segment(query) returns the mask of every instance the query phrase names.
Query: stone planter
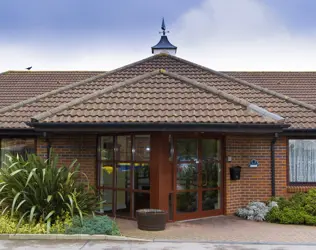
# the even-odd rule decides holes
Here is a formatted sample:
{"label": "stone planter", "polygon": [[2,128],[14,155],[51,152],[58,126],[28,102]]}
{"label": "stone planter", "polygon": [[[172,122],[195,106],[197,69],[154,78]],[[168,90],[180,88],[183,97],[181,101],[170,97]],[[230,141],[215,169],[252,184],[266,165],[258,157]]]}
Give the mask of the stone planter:
{"label": "stone planter", "polygon": [[136,211],[136,217],[138,225],[139,230],[154,231],[160,231],[165,229],[167,218],[167,212],[162,210],[156,209],[141,209]]}

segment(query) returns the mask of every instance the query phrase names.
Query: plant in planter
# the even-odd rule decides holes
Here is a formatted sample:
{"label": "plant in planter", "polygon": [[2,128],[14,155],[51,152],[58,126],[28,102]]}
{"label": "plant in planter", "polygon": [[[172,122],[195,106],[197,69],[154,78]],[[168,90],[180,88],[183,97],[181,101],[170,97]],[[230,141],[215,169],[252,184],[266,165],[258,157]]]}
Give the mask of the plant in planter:
{"label": "plant in planter", "polygon": [[167,212],[162,210],[156,209],[140,209],[136,211],[136,215],[138,226],[139,229],[149,231],[160,231],[165,229],[167,218]]}

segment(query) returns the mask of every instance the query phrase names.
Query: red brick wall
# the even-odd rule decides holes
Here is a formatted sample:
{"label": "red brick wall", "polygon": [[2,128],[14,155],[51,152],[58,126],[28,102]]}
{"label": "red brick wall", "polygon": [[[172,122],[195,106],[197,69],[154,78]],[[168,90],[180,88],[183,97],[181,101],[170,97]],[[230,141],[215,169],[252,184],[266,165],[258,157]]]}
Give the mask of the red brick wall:
{"label": "red brick wall", "polygon": [[[225,189],[225,214],[231,214],[235,212],[237,208],[244,206],[251,201],[265,201],[271,197],[271,152],[270,150],[272,135],[259,135],[255,136],[245,135],[226,135],[226,157],[232,157],[232,162],[226,162]],[[68,165],[76,158],[81,165],[81,170],[86,173],[92,185],[96,185],[96,161],[97,139],[96,135],[55,135],[49,137],[50,142],[55,152],[60,156],[60,162]],[[288,196],[291,192],[300,191],[288,188],[286,181],[287,176],[286,159],[286,138],[282,137],[277,140],[275,151],[275,166],[276,196]],[[234,181],[230,180],[229,168],[236,165],[241,166],[241,179]],[[43,138],[39,138],[37,142],[37,153],[42,156],[46,156],[47,150],[47,143]],[[249,162],[253,159],[259,160],[259,168],[248,168]]]}
{"label": "red brick wall", "polygon": [[275,178],[276,196],[281,196],[285,197],[290,195],[287,191],[287,142],[287,138],[285,137],[279,137],[277,141],[275,147]]}
{"label": "red brick wall", "polygon": [[38,156],[40,156],[44,158],[47,158],[47,142],[45,138],[39,137],[38,136],[36,145],[37,147],[36,152]]}
{"label": "red brick wall", "polygon": [[[272,136],[266,136],[262,135],[254,136],[248,136],[228,135],[226,138],[226,156],[232,157],[232,162],[226,162],[226,186],[226,214],[231,214],[235,212],[237,208],[244,206],[251,201],[265,201],[271,197],[271,153],[270,149]],[[275,158],[276,180],[276,196],[282,196],[286,195],[286,138],[279,138],[276,144]],[[232,166],[241,166],[241,180],[230,180],[230,175],[229,168]],[[260,165],[256,168],[247,167],[252,159],[258,160]]]}
{"label": "red brick wall", "polygon": [[[96,157],[97,143],[97,139],[96,135],[56,135],[49,136],[49,140],[50,144],[54,151],[59,157],[59,163],[67,165],[70,165],[75,158],[80,165],[80,170],[85,173],[88,177],[90,184],[95,185],[96,183]],[[47,143],[44,138],[39,138],[37,145],[37,154],[46,157],[47,149]]]}

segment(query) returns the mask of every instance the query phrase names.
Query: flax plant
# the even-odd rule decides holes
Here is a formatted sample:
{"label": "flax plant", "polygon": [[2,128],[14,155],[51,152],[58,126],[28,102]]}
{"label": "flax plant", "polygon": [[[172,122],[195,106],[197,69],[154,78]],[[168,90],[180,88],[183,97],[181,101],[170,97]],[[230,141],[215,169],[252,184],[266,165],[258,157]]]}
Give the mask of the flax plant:
{"label": "flax plant", "polygon": [[[99,199],[89,184],[87,176],[79,170],[80,166],[75,159],[68,167],[58,163],[58,156],[51,152],[49,159],[44,159],[34,154],[29,154],[24,158],[18,155],[6,155],[7,159],[4,163],[4,165],[0,170],[0,210],[3,215],[7,214],[13,219],[18,219],[17,229],[22,222],[35,223],[41,221],[46,222],[47,231],[49,232],[51,225],[55,222],[57,218],[61,218],[67,214],[71,217],[78,216],[82,221],[84,215],[93,214],[98,204]],[[85,182],[80,179],[79,176],[84,176]]]}

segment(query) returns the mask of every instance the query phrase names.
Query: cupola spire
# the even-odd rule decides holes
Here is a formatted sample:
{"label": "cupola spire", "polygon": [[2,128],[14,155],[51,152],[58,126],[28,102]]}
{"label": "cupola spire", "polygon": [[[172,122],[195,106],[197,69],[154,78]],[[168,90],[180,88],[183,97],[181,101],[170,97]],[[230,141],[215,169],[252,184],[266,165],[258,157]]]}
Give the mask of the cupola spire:
{"label": "cupola spire", "polygon": [[165,33],[166,28],[164,20],[164,17],[162,20],[162,23],[161,27],[163,35],[165,35],[166,31]]}
{"label": "cupola spire", "polygon": [[177,50],[177,47],[171,44],[168,39],[166,35],[166,33],[169,33],[169,31],[166,31],[166,27],[165,22],[163,17],[162,21],[161,28],[162,31],[158,33],[162,33],[162,35],[160,41],[156,45],[152,47],[152,52],[153,54],[166,53],[173,55],[175,55]]}

